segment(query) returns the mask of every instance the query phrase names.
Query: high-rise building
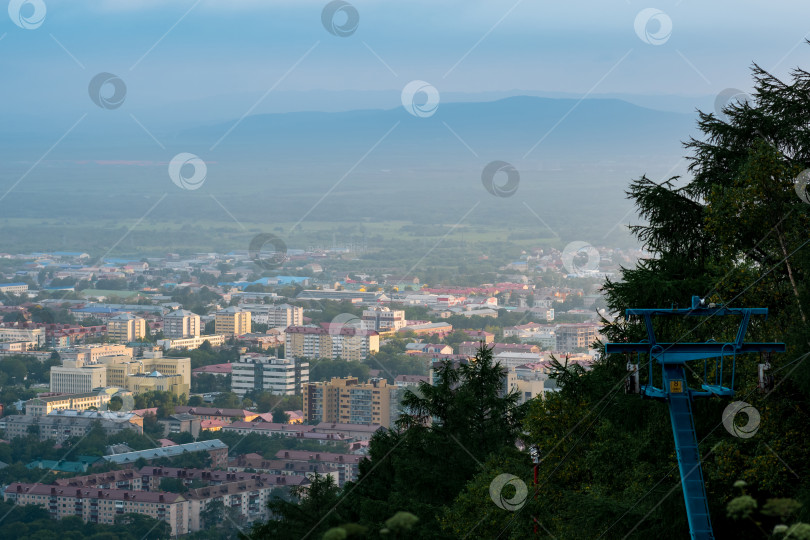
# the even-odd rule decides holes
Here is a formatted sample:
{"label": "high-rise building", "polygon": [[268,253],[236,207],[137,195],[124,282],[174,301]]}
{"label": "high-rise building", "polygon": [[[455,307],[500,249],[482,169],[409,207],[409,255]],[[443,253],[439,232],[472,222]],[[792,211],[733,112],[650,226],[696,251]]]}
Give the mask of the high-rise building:
{"label": "high-rise building", "polygon": [[123,313],[110,319],[107,323],[107,336],[112,340],[121,343],[127,343],[139,340],[146,335],[146,324],[145,319],[134,316],[128,313]]}
{"label": "high-rise building", "polygon": [[315,358],[327,358],[331,359],[340,358],[351,361],[365,360],[372,353],[379,352],[379,335],[376,331],[366,330],[350,326],[340,325],[327,325],[325,326],[294,326],[286,329],[285,351],[288,357],[317,359]]}
{"label": "high-rise building", "polygon": [[179,339],[199,336],[201,333],[201,323],[199,315],[187,310],[180,309],[167,314],[163,316],[163,333],[166,339]]}
{"label": "high-rise building", "polygon": [[231,337],[251,333],[251,312],[233,306],[219,311],[215,314],[215,334],[222,334]]}
{"label": "high-rise building", "polygon": [[307,421],[371,425],[375,423],[390,428],[391,416],[391,400],[392,392],[396,395],[397,387],[389,386],[385,379],[374,378],[365,383],[360,383],[354,376],[344,378],[333,378],[328,382],[309,383],[304,386],[303,399],[304,413]]}
{"label": "high-rise building", "polygon": [[373,330],[379,332],[394,331],[398,330],[406,325],[405,310],[392,310],[386,307],[374,307],[363,311],[362,319],[364,328],[368,330]]}
{"label": "high-rise building", "polygon": [[241,396],[253,390],[264,391],[279,395],[293,395],[301,393],[303,385],[309,382],[309,363],[303,360],[291,359],[281,359],[271,356],[250,353],[241,356],[239,362],[232,363],[231,382],[232,391]]}

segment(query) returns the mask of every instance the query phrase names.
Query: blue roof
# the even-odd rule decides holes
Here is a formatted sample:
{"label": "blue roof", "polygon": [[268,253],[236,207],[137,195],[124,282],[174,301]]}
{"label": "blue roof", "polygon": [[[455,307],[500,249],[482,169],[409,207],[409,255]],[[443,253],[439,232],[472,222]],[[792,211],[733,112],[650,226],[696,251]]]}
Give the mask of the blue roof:
{"label": "blue roof", "polygon": [[84,308],[78,308],[71,311],[81,313],[107,313],[105,314],[117,313],[118,311],[117,309],[101,307],[88,307]]}
{"label": "blue roof", "polygon": [[24,282],[16,282],[14,283],[4,283],[0,284],[0,286],[4,287],[13,286],[27,286],[28,284]]}

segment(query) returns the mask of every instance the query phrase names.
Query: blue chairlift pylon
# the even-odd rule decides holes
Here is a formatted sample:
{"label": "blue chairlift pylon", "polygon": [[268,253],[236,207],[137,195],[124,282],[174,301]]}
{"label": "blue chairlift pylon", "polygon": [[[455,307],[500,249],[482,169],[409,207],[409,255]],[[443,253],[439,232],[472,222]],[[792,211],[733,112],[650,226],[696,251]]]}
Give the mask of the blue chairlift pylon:
{"label": "blue chairlift pylon", "polygon": [[[648,384],[640,386],[640,392],[643,396],[668,402],[691,538],[703,540],[714,539],[707,500],[693,418],[692,401],[695,397],[733,397],[736,371],[736,359],[739,354],[785,352],[785,343],[745,343],[744,339],[752,315],[763,315],[767,318],[768,308],[730,308],[720,305],[708,304],[698,296],[692,296],[692,308],[650,309],[626,309],[626,317],[637,316],[643,318],[648,338],[640,343],[609,343],[605,345],[605,354],[626,353],[648,354]],[[657,343],[652,322],[652,316],[673,316],[714,317],[736,315],[742,318],[735,338],[733,342],[673,343]],[[704,381],[699,391],[688,387],[684,365],[689,361],[704,360]],[[662,366],[662,387],[654,387],[653,370],[653,360]],[[724,385],[723,377],[729,359],[731,363],[731,377],[728,387]],[[708,362],[711,358],[715,360],[713,384],[709,384]],[[633,368],[628,365],[632,377],[637,377],[640,366]]]}

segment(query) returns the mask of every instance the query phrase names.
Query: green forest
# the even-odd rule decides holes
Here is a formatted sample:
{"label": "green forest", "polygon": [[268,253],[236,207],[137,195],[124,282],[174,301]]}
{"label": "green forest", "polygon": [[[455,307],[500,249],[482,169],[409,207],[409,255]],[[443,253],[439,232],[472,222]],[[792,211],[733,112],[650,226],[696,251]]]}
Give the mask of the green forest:
{"label": "green forest", "polygon": [[[734,399],[747,402],[759,412],[760,422],[753,437],[740,437],[723,428],[722,414],[731,399],[694,400],[694,419],[715,538],[810,538],[810,440],[807,436],[810,381],[808,316],[810,312],[810,248],[810,204],[800,175],[810,164],[810,73],[796,69],[786,83],[754,65],[754,100],[730,103],[722,114],[698,113],[700,136],[684,142],[692,177],[655,181],[643,175],[630,183],[626,193],[644,222],[630,229],[650,255],[602,286],[612,316],[605,332],[611,342],[640,341],[646,334],[640,321],[623,317],[627,308],[689,307],[693,294],[728,307],[768,307],[769,317],[751,321],[746,341],[784,341],[788,350],[771,358],[773,388],[757,390],[757,355],[737,357]],[[299,502],[274,501],[274,520],[253,527],[251,538],[684,538],[689,534],[667,404],[624,393],[628,359],[623,355],[602,356],[589,371],[557,362],[554,374],[560,390],[517,407],[517,397],[505,391],[501,370],[484,349],[473,363],[442,369],[440,384],[406,394],[409,411],[390,432],[376,435],[357,481],[340,490],[325,480],[314,481],[309,496]],[[670,342],[730,341],[739,321],[715,319],[703,322],[671,320],[657,330]],[[689,372],[689,387],[700,388],[702,373]],[[539,462],[536,482],[529,448],[534,448]]]}

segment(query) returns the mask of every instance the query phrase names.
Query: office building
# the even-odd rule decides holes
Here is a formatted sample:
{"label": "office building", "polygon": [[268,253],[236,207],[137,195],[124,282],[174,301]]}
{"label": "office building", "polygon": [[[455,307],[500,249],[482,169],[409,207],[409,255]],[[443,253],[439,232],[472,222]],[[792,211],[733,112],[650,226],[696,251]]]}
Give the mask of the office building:
{"label": "office building", "polygon": [[206,341],[213,347],[218,347],[223,345],[226,339],[226,335],[217,334],[212,335],[201,335],[193,337],[181,338],[176,338],[157,340],[157,345],[161,347],[165,350],[176,349],[180,349],[189,350],[196,349],[203,345]]}
{"label": "office building", "polygon": [[71,410],[82,411],[94,407],[99,410],[105,410],[112,396],[117,394],[120,397],[131,393],[114,388],[110,388],[106,391],[99,391],[86,393],[62,395],[32,398],[25,403],[25,411],[26,415],[37,416],[45,416],[56,410]]}
{"label": "office building", "polygon": [[25,342],[34,343],[38,346],[44,346],[46,339],[46,330],[43,328],[9,328],[0,328],[0,342]]}
{"label": "office building", "polygon": [[107,386],[106,370],[106,366],[102,365],[90,365],[83,367],[75,367],[55,366],[50,369],[50,391],[56,393],[72,394],[89,393],[94,389]]}

